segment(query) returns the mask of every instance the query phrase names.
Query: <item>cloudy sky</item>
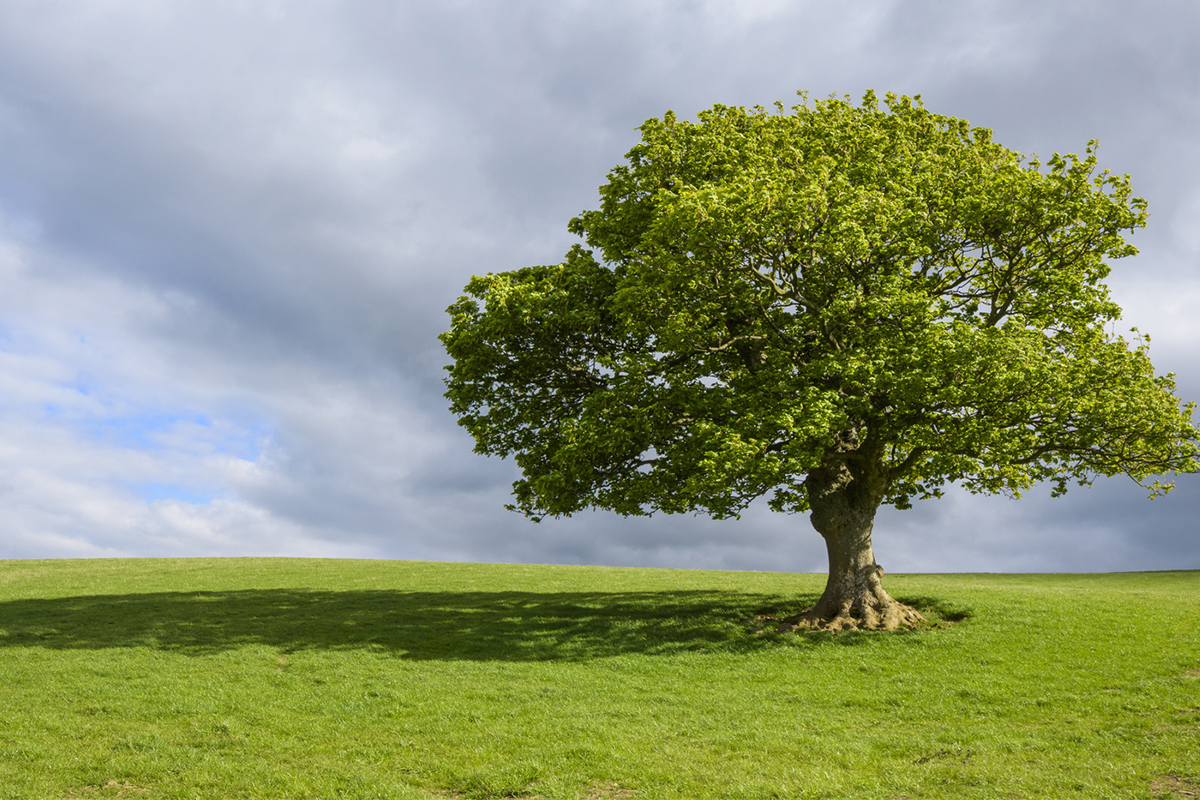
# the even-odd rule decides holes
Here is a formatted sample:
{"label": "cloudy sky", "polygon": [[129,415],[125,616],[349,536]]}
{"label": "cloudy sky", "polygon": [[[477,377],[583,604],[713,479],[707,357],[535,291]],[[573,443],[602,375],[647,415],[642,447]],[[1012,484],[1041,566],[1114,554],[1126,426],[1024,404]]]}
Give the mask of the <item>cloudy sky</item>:
{"label": "cloudy sky", "polygon": [[[1135,191],[1150,202],[1151,224],[1134,237],[1142,255],[1118,262],[1110,283],[1129,323],[1153,334],[1152,356],[1160,371],[1175,371],[1182,396],[1200,399],[1200,75],[1200,5],[1192,2],[946,2],[486,1],[3,0],[0,4],[0,557],[247,555],[328,556],[822,571],[825,548],[805,519],[754,507],[738,522],[679,516],[629,520],[600,512],[535,524],[502,509],[514,476],[510,462],[478,456],[441,399],[445,311],[471,275],[557,261],[572,243],[566,220],[597,202],[596,188],[637,139],[636,125],[671,108],[685,118],[708,106],[790,103],[800,88],[812,94],[920,93],[930,109],[992,128],[1005,146],[1026,153],[1079,152],[1096,137],[1102,166],[1133,176]],[[1200,568],[1200,481],[1186,475],[1173,495],[1152,502],[1128,479],[1107,480],[1054,501],[1044,487],[1018,501],[953,494],[905,512],[883,511],[876,525],[876,556],[889,571],[1056,571]]]}

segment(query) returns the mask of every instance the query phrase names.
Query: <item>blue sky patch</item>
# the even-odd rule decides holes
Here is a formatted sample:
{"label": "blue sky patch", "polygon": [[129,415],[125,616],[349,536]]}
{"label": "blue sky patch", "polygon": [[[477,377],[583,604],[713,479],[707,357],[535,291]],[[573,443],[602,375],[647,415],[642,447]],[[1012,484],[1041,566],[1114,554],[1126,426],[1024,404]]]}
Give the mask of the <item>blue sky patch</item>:
{"label": "blue sky patch", "polygon": [[135,484],[130,487],[136,495],[148,503],[164,500],[177,500],[194,505],[206,505],[224,496],[223,492],[207,490],[176,483],[165,483],[147,482]]}

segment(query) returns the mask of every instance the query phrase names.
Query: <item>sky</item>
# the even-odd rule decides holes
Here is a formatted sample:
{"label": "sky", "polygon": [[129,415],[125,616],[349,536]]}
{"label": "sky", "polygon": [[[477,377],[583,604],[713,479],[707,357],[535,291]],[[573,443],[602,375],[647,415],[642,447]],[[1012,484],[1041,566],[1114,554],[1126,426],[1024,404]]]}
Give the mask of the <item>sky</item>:
{"label": "sky", "polygon": [[[1021,153],[1080,152],[1096,138],[1101,166],[1130,175],[1152,218],[1132,239],[1141,255],[1116,262],[1109,283],[1129,325],[1151,334],[1154,365],[1176,374],[1180,397],[1200,400],[1200,93],[1200,5],[1193,2],[779,1],[311,2],[307,0],[7,0],[0,4],[0,557],[307,556],[795,571],[824,571],[825,547],[804,516],[775,514],[756,503],[738,521],[679,515],[629,519],[598,511],[536,524],[503,508],[516,472],[511,461],[477,455],[443,399],[445,311],[473,275],[557,262],[575,241],[565,223],[598,203],[597,188],[638,139],[637,125],[670,109],[686,119],[714,104],[753,106],[874,90],[922,96],[928,109],[993,129],[998,141]],[[1055,500],[1040,486],[1019,500],[952,493],[904,512],[882,509],[875,526],[875,555],[888,572],[1102,571],[1200,568],[1200,479],[1182,475],[1173,494],[1153,501],[1128,478],[1105,479]]]}

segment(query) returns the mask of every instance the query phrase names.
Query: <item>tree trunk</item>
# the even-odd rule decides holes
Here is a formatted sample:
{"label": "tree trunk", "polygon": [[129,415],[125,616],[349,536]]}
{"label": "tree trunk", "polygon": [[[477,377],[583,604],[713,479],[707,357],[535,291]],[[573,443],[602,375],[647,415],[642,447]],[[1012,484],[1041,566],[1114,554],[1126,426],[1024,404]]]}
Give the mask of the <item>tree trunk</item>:
{"label": "tree trunk", "polygon": [[805,483],[811,510],[811,522],[825,540],[829,558],[829,574],[825,590],[815,607],[784,621],[783,630],[803,627],[831,630],[859,629],[892,630],[911,627],[925,619],[918,611],[895,600],[883,589],[881,582],[883,570],[875,561],[871,541],[874,518],[886,491],[886,480],[881,469],[869,464],[865,467],[847,460],[838,460],[808,474]]}

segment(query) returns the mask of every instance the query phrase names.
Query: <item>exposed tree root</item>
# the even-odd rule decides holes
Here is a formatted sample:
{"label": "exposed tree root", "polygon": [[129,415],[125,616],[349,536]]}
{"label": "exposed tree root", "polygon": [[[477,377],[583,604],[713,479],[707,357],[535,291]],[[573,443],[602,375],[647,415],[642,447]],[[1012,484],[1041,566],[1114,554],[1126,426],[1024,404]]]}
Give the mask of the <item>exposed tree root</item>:
{"label": "exposed tree root", "polygon": [[781,632],[800,630],[824,631],[865,630],[906,630],[920,627],[927,619],[916,609],[893,600],[891,603],[881,606],[854,606],[838,609],[832,613],[822,614],[818,607],[787,617],[779,623],[777,630]]}
{"label": "exposed tree root", "polygon": [[828,631],[859,630],[902,630],[917,627],[926,622],[926,618],[917,610],[893,599],[883,588],[880,580],[883,570],[877,565],[871,564],[845,580],[837,581],[831,580],[821,598],[813,608],[779,621],[777,631],[784,632],[799,630]]}

